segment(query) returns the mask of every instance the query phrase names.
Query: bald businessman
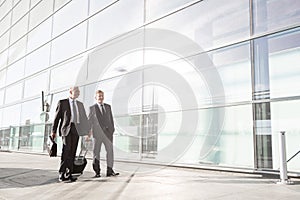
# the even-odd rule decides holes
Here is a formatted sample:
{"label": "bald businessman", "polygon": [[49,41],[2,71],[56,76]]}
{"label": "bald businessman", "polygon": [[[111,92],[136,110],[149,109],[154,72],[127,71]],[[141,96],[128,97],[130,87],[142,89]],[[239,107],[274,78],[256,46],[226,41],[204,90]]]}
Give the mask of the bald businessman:
{"label": "bald businessman", "polygon": [[80,94],[79,88],[75,86],[70,88],[69,93],[69,98],[58,101],[53,124],[52,129],[52,139],[56,138],[58,125],[59,125],[59,134],[62,138],[62,145],[63,143],[61,161],[59,171],[59,181],[70,181],[72,182],[78,179],[72,176],[73,168],[73,164],[75,157],[79,138],[79,134],[83,135],[87,134],[90,128],[89,127],[87,116],[84,107],[83,103],[77,100]]}

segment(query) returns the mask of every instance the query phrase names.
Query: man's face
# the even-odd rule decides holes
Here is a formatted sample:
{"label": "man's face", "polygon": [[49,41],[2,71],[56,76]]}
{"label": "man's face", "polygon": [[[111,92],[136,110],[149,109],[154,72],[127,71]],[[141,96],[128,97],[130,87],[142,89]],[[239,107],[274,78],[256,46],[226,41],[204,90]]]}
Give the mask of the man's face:
{"label": "man's face", "polygon": [[97,102],[101,104],[103,103],[104,98],[104,94],[102,93],[97,93],[95,99],[96,97]]}
{"label": "man's face", "polygon": [[78,87],[73,87],[75,88],[71,88],[70,93],[70,97],[73,99],[75,99],[79,97],[80,93],[80,91]]}

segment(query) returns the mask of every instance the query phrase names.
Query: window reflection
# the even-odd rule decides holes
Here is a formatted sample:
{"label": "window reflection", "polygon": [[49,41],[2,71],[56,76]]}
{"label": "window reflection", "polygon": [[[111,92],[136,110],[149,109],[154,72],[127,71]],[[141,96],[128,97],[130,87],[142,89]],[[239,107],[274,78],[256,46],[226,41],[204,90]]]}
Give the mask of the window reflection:
{"label": "window reflection", "polygon": [[25,63],[25,59],[23,59],[19,61],[10,66],[7,70],[6,83],[6,85],[10,84],[19,80],[24,77],[24,71]]}
{"label": "window reflection", "polygon": [[6,69],[2,70],[0,72],[0,88],[4,87],[6,78]]}
{"label": "window reflection", "polygon": [[3,116],[6,116],[2,118],[2,127],[6,127],[19,125],[21,112],[21,106],[20,104],[16,104],[16,105],[4,108],[3,109]]}
{"label": "window reflection", "polygon": [[40,23],[47,18],[51,13],[52,15],[53,9],[53,1],[55,0],[43,0],[35,7],[30,11],[29,29],[31,29],[38,25]]}
{"label": "window reflection", "polygon": [[117,0],[104,0],[98,1],[100,0],[90,0],[90,7],[89,12],[90,12],[89,14],[91,15],[100,10],[111,4],[115,2],[117,2]]}
{"label": "window reflection", "polygon": [[[6,67],[8,55],[8,50],[5,51],[1,53],[0,54],[0,70],[1,70]],[[2,81],[0,77],[0,86],[1,84],[1,83]]]}
{"label": "window reflection", "polygon": [[[279,169],[279,154],[278,135],[280,131],[285,131],[286,141],[286,151],[287,159],[291,158],[293,155],[299,151],[300,129],[299,125],[300,111],[300,100],[296,100],[292,101],[272,102],[271,104],[272,124],[273,130],[272,134],[273,156],[273,163],[274,169]],[[299,155],[298,155],[287,163],[288,170],[291,171],[299,170],[299,163],[300,159]]]}
{"label": "window reflection", "polygon": [[40,119],[40,115],[42,112],[41,104],[42,106],[41,98],[40,98],[22,103],[22,107],[21,120],[20,124],[23,125],[27,125],[39,123],[42,123],[42,120]]}
{"label": "window reflection", "polygon": [[11,10],[13,1],[6,1],[6,0],[1,4],[0,11],[0,22],[2,18]]}
{"label": "window reflection", "polygon": [[[88,1],[86,0],[75,0],[77,1],[72,1],[69,3],[56,13],[54,14],[53,23],[53,37],[55,37],[78,23],[87,17],[88,7]],[[76,15],[72,14],[76,12]]]}
{"label": "window reflection", "polygon": [[10,64],[17,60],[18,59],[25,55],[26,51],[27,40],[27,36],[24,37],[17,42],[11,46],[9,48],[9,53],[8,64]]}
{"label": "window reflection", "polygon": [[48,44],[35,51],[27,56],[26,59],[25,76],[27,76],[42,70],[48,67],[50,62],[50,44]]}
{"label": "window reflection", "polygon": [[[9,45],[9,36],[10,32],[8,32],[6,33],[0,37],[0,52],[1,52],[6,49],[7,49],[7,48]],[[0,26],[1,28],[1,23]]]}
{"label": "window reflection", "polygon": [[30,52],[43,44],[47,42],[51,39],[51,32],[52,22],[52,18],[50,18],[44,22],[28,34],[28,41],[27,48],[27,52]]}
{"label": "window reflection", "polygon": [[130,2],[125,0],[126,1],[119,1],[115,4],[104,10],[93,17],[89,20],[89,24],[88,47],[92,47],[100,44],[118,35],[125,33],[138,27],[143,24],[143,12],[144,8],[143,1],[137,0],[131,0]]}
{"label": "window reflection", "polygon": [[[33,97],[31,96],[40,95],[41,93],[41,91],[46,91],[47,89],[47,87],[48,73],[43,73],[27,80],[25,80],[24,93],[24,98]],[[37,84],[38,83],[40,84]]]}
{"label": "window reflection", "polygon": [[13,24],[22,17],[25,13],[29,11],[29,8],[30,0],[24,0],[20,1],[13,9],[13,13],[12,24]]}
{"label": "window reflection", "polygon": [[5,103],[8,104],[6,103],[11,103],[16,101],[21,100],[22,96],[23,87],[23,83],[19,83],[15,84],[6,88]]}
{"label": "window reflection", "polygon": [[64,60],[81,52],[86,49],[86,41],[87,23],[83,23],[68,32],[67,32],[56,39],[52,42],[52,46],[51,53],[52,51],[51,58],[51,64],[54,64]]}
{"label": "window reflection", "polygon": [[[71,86],[76,84],[78,79],[78,76],[86,77],[85,70],[81,70],[86,67],[86,61],[85,57],[81,57],[74,60],[70,61],[69,61],[51,70],[50,85],[50,89],[51,91]],[[81,72],[80,74],[78,73]]]}
{"label": "window reflection", "polygon": [[[0,90],[0,106],[3,105],[3,102],[4,102],[4,90]],[[1,128],[1,125],[0,125]],[[1,120],[0,120],[1,121]],[[1,123],[1,122],[0,122]]]}
{"label": "window reflection", "polygon": [[166,0],[147,0],[146,3],[146,20],[149,21],[153,20],[156,18],[163,16],[163,15],[168,13],[173,10],[191,2],[195,2],[195,0],[174,0],[170,1]]}
{"label": "window reflection", "polygon": [[[249,38],[250,33],[249,30],[249,4],[248,0],[236,0],[230,1],[230,5],[226,0],[212,0],[208,1],[203,1],[151,24],[148,26],[151,28],[159,28],[168,29],[184,35],[198,43],[203,50],[207,50]],[[192,54],[197,52],[188,52]]]}
{"label": "window reflection", "polygon": [[289,31],[284,34],[279,34],[268,38],[269,49],[268,50],[270,73],[270,82],[271,96],[272,98],[277,97],[296,96],[300,95],[300,81],[299,83],[300,75],[299,61],[300,53],[300,29],[294,29],[296,30]]}
{"label": "window reflection", "polygon": [[299,24],[300,18],[300,1],[296,0],[282,0],[278,1],[268,0],[253,0],[254,34],[259,34],[271,31],[285,27],[290,27]]}

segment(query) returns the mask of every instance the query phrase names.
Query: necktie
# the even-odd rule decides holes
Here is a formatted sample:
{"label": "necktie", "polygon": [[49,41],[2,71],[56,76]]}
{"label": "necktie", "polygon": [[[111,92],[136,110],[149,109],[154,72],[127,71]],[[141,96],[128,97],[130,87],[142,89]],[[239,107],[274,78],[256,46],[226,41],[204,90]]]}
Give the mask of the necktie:
{"label": "necktie", "polygon": [[73,122],[76,123],[77,123],[78,119],[77,121],[77,112],[75,104],[75,100],[72,101],[73,115]]}
{"label": "necktie", "polygon": [[103,116],[105,112],[103,104],[101,104],[101,112]]}

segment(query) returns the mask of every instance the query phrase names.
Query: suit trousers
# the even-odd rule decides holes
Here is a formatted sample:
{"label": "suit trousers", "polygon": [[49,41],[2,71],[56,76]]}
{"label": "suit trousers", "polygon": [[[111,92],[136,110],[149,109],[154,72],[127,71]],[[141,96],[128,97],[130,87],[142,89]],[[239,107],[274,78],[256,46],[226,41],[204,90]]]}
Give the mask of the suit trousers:
{"label": "suit trousers", "polygon": [[76,153],[79,137],[75,126],[72,122],[71,127],[69,134],[66,136],[62,136],[63,147],[62,150],[61,162],[59,170],[60,173],[66,173],[66,169],[69,168],[71,175],[73,171],[73,164],[76,154]]}
{"label": "suit trousers", "polygon": [[98,174],[100,173],[100,154],[102,143],[104,144],[106,151],[106,157],[107,167],[109,168],[113,168],[114,158],[113,148],[113,144],[112,135],[111,138],[110,138],[103,134],[100,135],[102,136],[94,137],[93,157],[93,167],[94,171]]}

